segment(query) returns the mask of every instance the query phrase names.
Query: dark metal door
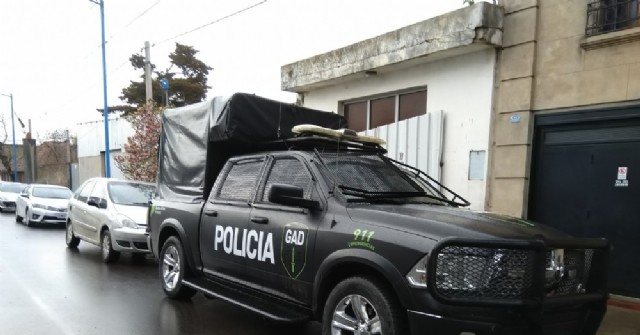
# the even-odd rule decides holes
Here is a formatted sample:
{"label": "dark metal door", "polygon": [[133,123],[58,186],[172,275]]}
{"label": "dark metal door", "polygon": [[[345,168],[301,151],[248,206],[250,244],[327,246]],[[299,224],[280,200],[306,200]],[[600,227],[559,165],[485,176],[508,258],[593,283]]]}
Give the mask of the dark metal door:
{"label": "dark metal door", "polygon": [[640,264],[637,260],[640,254],[640,122],[630,122],[600,123],[588,125],[543,126],[537,129],[531,185],[531,196],[529,216],[533,220],[550,225],[575,236],[594,237],[606,237],[612,244],[609,274],[609,285],[612,293],[630,296],[640,297]]}

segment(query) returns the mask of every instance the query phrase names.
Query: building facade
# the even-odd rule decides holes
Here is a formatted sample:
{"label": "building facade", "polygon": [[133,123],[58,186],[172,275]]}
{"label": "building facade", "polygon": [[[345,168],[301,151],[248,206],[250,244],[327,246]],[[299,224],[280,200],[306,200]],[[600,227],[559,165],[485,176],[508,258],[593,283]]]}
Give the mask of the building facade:
{"label": "building facade", "polygon": [[613,293],[640,298],[640,269],[633,256],[640,255],[640,249],[634,238],[640,235],[640,212],[635,204],[640,197],[640,51],[640,31],[637,0],[503,0],[502,4],[505,12],[503,46],[498,55],[496,103],[494,107],[490,176],[487,191],[487,209],[533,219],[578,236],[605,237],[612,242],[610,284]]}
{"label": "building facade", "polygon": [[[78,163],[79,185],[90,178],[95,177],[105,176],[105,135],[104,121],[93,121],[78,124],[77,130],[78,146]],[[109,120],[109,138],[110,160],[110,170],[112,178],[126,179],[115,163],[114,158],[123,151],[123,146],[126,142],[128,137],[132,136],[134,132],[130,124],[124,119],[120,117],[111,117]]]}
{"label": "building facade", "polygon": [[351,129],[385,138],[388,155],[392,158],[419,168],[460,194],[472,203],[472,208],[484,210],[486,183],[486,173],[497,48],[501,47],[502,13],[501,8],[485,3],[480,3],[342,48],[282,67],[282,89],[299,93],[299,101],[308,107],[340,113],[346,117]]}
{"label": "building facade", "polygon": [[578,236],[608,238],[613,245],[610,270],[612,293],[640,298],[640,268],[629,255],[640,255],[635,236],[640,236],[640,212],[635,204],[640,197],[640,77],[640,32],[638,0],[501,0],[497,6],[483,2],[333,51],[283,66],[281,70],[282,89],[299,93],[299,103],[309,107],[337,112],[345,116],[351,128],[386,139],[389,156],[422,169],[472,202],[472,209],[493,211],[536,220]]}

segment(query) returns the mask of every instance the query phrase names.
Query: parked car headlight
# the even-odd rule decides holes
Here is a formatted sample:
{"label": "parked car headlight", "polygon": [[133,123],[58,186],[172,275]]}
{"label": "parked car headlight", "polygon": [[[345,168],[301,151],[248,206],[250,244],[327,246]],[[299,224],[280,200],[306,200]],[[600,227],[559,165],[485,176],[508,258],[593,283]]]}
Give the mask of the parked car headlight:
{"label": "parked car headlight", "polygon": [[34,203],[31,205],[35,208],[43,209],[47,209],[47,206],[42,204]]}
{"label": "parked car headlight", "polygon": [[408,280],[410,285],[417,288],[427,288],[427,275],[426,277],[428,255],[426,255],[417,262],[411,270],[406,276],[407,280]]}
{"label": "parked car headlight", "polygon": [[121,214],[120,213],[117,217],[118,220],[122,226],[129,228],[134,228],[134,229],[138,228],[138,225],[133,220],[126,216]]}

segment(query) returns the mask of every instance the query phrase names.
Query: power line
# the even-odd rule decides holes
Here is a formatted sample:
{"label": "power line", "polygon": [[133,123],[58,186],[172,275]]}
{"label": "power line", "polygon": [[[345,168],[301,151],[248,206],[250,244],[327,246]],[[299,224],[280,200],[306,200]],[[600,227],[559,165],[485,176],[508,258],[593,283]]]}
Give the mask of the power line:
{"label": "power line", "polygon": [[247,7],[227,15],[195,28],[185,32],[178,34],[174,36],[160,41],[152,44],[152,46],[156,46],[183,36],[194,32],[214,24],[242,13],[267,2],[267,0],[264,0]]}
{"label": "power line", "polygon": [[105,42],[106,43],[111,42],[114,38],[114,37],[119,35],[130,26],[138,20],[147,14],[147,13],[161,2],[161,0],[158,0],[137,15],[132,19],[117,33],[110,35]]}

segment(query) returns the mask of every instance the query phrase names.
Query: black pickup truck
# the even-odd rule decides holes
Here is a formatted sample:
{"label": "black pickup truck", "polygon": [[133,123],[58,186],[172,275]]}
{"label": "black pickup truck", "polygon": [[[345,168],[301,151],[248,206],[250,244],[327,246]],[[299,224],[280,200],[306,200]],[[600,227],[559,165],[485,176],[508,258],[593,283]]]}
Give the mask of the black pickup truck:
{"label": "black pickup truck", "polygon": [[312,132],[295,135],[291,129],[298,124],[314,124],[334,130],[347,126],[342,116],[285,104],[246,94],[236,94],[232,97],[166,111],[163,118],[157,193],[149,210],[148,240],[158,261],[161,281],[165,294],[174,299],[187,299],[199,291],[246,308],[272,320],[287,322],[322,321],[324,335],[355,334],[401,335],[406,334],[595,334],[605,313],[607,300],[606,277],[608,242],[600,239],[578,239],[531,221],[462,209],[468,202],[418,170],[387,158],[383,147],[349,133],[326,135]]}

